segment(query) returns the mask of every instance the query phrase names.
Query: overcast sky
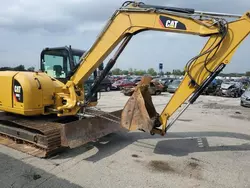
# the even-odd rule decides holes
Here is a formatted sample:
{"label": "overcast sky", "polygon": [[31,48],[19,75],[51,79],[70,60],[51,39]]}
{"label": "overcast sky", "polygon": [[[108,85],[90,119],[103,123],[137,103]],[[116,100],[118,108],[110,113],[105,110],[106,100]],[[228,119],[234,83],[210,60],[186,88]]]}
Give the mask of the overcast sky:
{"label": "overcast sky", "polygon": [[[26,0],[2,0],[0,8],[0,37],[1,41],[0,52],[0,66],[13,66],[23,64],[27,67],[32,66],[39,67],[39,56],[42,49],[47,46],[52,47],[70,45],[75,48],[84,49],[89,49],[94,42],[102,27],[115,10],[120,7],[124,0]],[[124,69],[132,68],[143,69],[153,68],[158,69],[158,63],[162,62],[164,66],[164,71],[172,71],[172,69],[182,69],[188,60],[199,52],[206,41],[198,36],[193,36],[173,34],[170,35],[162,32],[155,32],[151,31],[139,34],[133,38],[118,60],[116,67]],[[242,14],[249,10],[250,12],[250,0],[153,0],[146,0],[143,2],[151,4],[175,6],[187,8],[195,8],[196,10]],[[224,72],[241,72],[250,71],[250,36],[242,44],[234,56],[231,64],[227,66]]]}

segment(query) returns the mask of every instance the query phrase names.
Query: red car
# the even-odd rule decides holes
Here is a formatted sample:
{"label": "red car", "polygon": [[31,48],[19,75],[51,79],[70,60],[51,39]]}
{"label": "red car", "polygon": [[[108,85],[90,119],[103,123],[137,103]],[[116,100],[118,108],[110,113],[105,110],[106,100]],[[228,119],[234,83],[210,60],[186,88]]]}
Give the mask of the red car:
{"label": "red car", "polygon": [[126,79],[122,79],[124,80],[119,80],[113,83],[112,85],[112,89],[115,90],[119,90],[124,87],[128,87],[131,86],[131,87],[135,85],[135,83]]}

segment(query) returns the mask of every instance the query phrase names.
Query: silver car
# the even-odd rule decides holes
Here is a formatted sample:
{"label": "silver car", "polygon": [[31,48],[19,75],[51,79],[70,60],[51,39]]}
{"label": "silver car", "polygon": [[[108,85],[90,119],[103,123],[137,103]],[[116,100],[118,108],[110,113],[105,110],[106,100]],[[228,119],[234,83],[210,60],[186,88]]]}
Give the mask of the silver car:
{"label": "silver car", "polygon": [[223,82],[221,85],[220,90],[220,94],[221,96],[232,97],[240,97],[242,93],[242,84],[239,82],[232,81],[230,82]]}
{"label": "silver car", "polygon": [[178,88],[180,84],[182,81],[183,80],[175,80],[173,81],[168,85],[167,92],[171,93],[175,93],[175,92]]}
{"label": "silver car", "polygon": [[250,107],[250,88],[249,86],[243,94],[242,93],[241,100],[241,106]]}

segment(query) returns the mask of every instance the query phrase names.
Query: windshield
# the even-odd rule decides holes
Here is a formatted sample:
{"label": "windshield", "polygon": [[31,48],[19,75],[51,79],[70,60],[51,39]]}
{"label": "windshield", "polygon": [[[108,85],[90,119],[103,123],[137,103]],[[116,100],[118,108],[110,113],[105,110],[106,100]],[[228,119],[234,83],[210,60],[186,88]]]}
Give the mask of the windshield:
{"label": "windshield", "polygon": [[56,78],[66,78],[67,74],[67,73],[70,69],[69,66],[66,66],[69,64],[67,60],[68,59],[64,57],[59,55],[55,55],[45,54],[44,57],[43,61],[44,71],[50,76]]}
{"label": "windshield", "polygon": [[65,78],[67,77],[69,72],[70,72],[69,55],[67,51],[63,49],[48,49],[50,50],[46,50],[43,52],[42,61],[42,71],[46,72],[48,75],[52,77],[57,79],[61,78]]}
{"label": "windshield", "polygon": [[42,63],[42,71],[47,73],[50,76],[57,79],[61,78],[65,79],[66,78],[70,75],[71,69],[75,67],[78,64],[81,57],[80,54],[74,53],[73,54],[73,65],[70,65],[69,54],[69,53],[67,50],[63,49],[50,49],[43,52]]}

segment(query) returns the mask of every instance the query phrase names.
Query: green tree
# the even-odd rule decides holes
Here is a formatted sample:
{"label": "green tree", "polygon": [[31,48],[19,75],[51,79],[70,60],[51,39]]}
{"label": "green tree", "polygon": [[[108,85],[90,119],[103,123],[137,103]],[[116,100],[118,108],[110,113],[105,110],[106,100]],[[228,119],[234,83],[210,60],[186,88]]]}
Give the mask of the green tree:
{"label": "green tree", "polygon": [[122,70],[118,68],[116,68],[112,70],[112,75],[121,75],[122,74]]}
{"label": "green tree", "polygon": [[149,68],[147,71],[147,74],[150,74],[152,76],[156,76],[157,74],[157,73],[153,68]]}
{"label": "green tree", "polygon": [[141,76],[146,74],[146,71],[144,70],[136,70],[135,69],[134,74],[137,75]]}
{"label": "green tree", "polygon": [[159,76],[163,76],[164,74],[163,70],[162,72],[161,70],[158,74]]}
{"label": "green tree", "polygon": [[25,66],[24,65],[20,65],[18,66],[13,68],[13,70],[18,71],[25,71]]}
{"label": "green tree", "polygon": [[247,71],[245,75],[248,76],[250,76],[250,71]]}
{"label": "green tree", "polygon": [[129,71],[127,70],[123,70],[121,71],[123,75],[128,75],[129,73]]}
{"label": "green tree", "polygon": [[128,71],[130,75],[133,75],[134,74],[134,70],[131,68],[129,68]]}
{"label": "green tree", "polygon": [[166,73],[165,71],[165,75],[171,75],[172,73],[167,71]]}
{"label": "green tree", "polygon": [[182,71],[178,69],[174,69],[172,73],[174,75],[184,75],[185,73],[185,71]]}
{"label": "green tree", "polygon": [[7,67],[2,67],[1,66],[0,71],[13,70],[13,68]]}
{"label": "green tree", "polygon": [[35,67],[30,67],[26,70],[33,72],[35,71]]}

